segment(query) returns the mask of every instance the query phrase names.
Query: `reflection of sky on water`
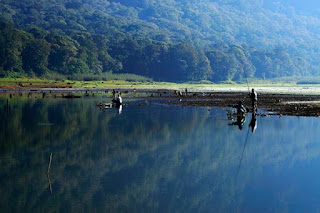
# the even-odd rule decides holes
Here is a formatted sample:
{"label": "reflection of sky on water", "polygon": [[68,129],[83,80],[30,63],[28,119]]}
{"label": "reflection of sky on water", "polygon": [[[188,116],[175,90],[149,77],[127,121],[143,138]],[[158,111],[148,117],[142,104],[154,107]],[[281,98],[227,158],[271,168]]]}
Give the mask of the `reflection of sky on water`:
{"label": "reflection of sky on water", "polygon": [[[320,206],[319,186],[320,168],[318,137],[317,131],[320,126],[320,118],[294,117],[256,117],[255,121],[248,115],[241,131],[237,126],[229,125],[226,108],[217,108],[169,106],[153,103],[141,106],[132,104],[123,106],[121,113],[116,109],[101,110],[94,105],[100,102],[101,97],[72,100],[52,99],[44,100],[16,99],[11,102],[11,109],[9,113],[5,110],[5,102],[1,100],[0,157],[0,193],[1,197],[0,208],[6,211],[48,211],[127,212],[210,212],[214,211],[231,212],[237,211],[244,212],[304,211],[311,212],[318,211]],[[53,155],[50,176],[53,193],[50,195],[46,173],[48,165],[48,158],[52,151]],[[254,122],[256,129],[252,132]]]}

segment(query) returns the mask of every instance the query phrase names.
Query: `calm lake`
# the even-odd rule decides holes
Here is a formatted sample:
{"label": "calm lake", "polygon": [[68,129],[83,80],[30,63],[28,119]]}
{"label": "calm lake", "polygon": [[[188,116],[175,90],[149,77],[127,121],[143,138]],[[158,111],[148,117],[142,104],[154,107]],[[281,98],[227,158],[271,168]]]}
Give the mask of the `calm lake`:
{"label": "calm lake", "polygon": [[[184,212],[320,212],[320,118],[298,117],[258,116],[252,122],[252,115],[248,115],[245,122],[238,126],[236,121],[228,120],[227,112],[228,108],[217,108],[168,106],[160,102],[140,100],[125,102],[121,112],[114,108],[101,110],[95,105],[101,101],[107,101],[104,97],[85,97],[77,99],[47,98],[31,98],[15,96],[10,100],[9,109],[6,105],[7,97],[2,96],[0,100],[0,208],[1,212]],[[52,159],[48,176],[47,174],[49,159],[52,152]],[[254,134],[249,124],[256,124]]]}

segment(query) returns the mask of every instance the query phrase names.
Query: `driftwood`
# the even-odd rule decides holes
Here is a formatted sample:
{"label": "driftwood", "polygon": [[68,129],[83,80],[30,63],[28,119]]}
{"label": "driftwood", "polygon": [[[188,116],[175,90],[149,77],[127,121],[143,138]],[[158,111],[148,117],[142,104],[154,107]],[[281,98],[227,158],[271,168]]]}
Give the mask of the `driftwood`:
{"label": "driftwood", "polygon": [[61,97],[64,98],[71,99],[74,98],[81,98],[81,96],[79,95],[69,94]]}
{"label": "driftwood", "polygon": [[112,108],[113,107],[113,103],[100,103],[96,105],[99,106],[101,108]]}

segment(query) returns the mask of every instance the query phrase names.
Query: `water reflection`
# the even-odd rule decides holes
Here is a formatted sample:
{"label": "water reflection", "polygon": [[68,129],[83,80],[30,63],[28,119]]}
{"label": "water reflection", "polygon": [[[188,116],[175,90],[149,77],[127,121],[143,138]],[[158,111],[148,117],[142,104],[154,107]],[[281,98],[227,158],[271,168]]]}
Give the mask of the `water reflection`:
{"label": "water reflection", "polygon": [[228,125],[234,125],[238,126],[239,130],[242,130],[245,122],[246,120],[246,116],[241,116],[237,115],[236,117],[236,121],[233,122]]}
{"label": "water reflection", "polygon": [[121,114],[122,112],[123,105],[121,104],[115,104],[111,102],[109,103],[104,103],[100,102],[100,103],[96,105],[100,108],[100,110],[110,109],[114,109],[113,108],[117,110],[118,114]]}
{"label": "water reflection", "polygon": [[[246,121],[247,114],[240,115],[231,111],[230,110],[227,114],[228,116],[228,120],[229,120],[233,121],[227,125],[233,125],[238,126],[239,130],[242,130],[244,125]],[[251,121],[250,119],[249,127],[251,128],[251,132],[254,133],[256,131],[257,127],[257,114],[255,113],[251,113]]]}
{"label": "water reflection", "polygon": [[249,126],[251,129],[252,133],[254,133],[256,131],[257,127],[257,117],[256,113],[252,113],[251,120]]}
{"label": "water reflection", "polygon": [[[149,107],[133,105],[125,106],[125,112],[118,116],[114,109],[101,111],[95,104],[103,100],[98,97],[91,97],[73,100],[57,99],[23,99],[14,97],[11,103],[11,111],[1,110],[0,131],[0,209],[4,212],[42,212],[46,211],[77,212],[81,211],[92,212],[235,212],[284,211],[297,211],[296,202],[305,207],[302,211],[312,212],[317,211],[319,207],[320,149],[317,131],[320,127],[319,118],[275,117],[259,117],[259,128],[257,128],[257,117],[251,117],[250,125],[242,125],[243,131],[228,125],[230,121],[226,119],[226,110],[219,108],[213,108],[209,111],[205,108],[177,107],[153,104]],[[49,178],[47,179],[48,157],[52,151],[53,157]],[[0,109],[5,109],[5,100],[0,100]],[[48,180],[52,188],[52,196],[48,187]],[[254,129],[255,134],[246,134]],[[251,123],[255,124],[253,129]]]}
{"label": "water reflection", "polygon": [[122,104],[118,106],[115,107],[118,109],[118,114],[121,114],[122,112],[123,105]]}

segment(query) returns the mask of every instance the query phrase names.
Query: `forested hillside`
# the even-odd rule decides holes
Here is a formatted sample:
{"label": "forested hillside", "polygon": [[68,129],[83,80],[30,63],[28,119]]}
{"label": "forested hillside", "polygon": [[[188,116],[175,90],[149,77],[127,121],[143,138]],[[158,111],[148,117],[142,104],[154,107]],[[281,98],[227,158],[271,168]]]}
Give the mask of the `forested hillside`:
{"label": "forested hillside", "polygon": [[46,76],[56,73],[67,76],[82,74],[131,73],[150,77],[155,80],[176,81],[205,80],[219,81],[228,80],[240,81],[246,76],[261,78],[270,78],[286,76],[306,76],[319,74],[320,70],[319,56],[320,44],[320,20],[316,6],[320,5],[310,0],[315,6],[307,3],[302,7],[298,1],[228,0],[199,0],[195,1],[185,0],[59,0],[0,0],[0,76]]}

